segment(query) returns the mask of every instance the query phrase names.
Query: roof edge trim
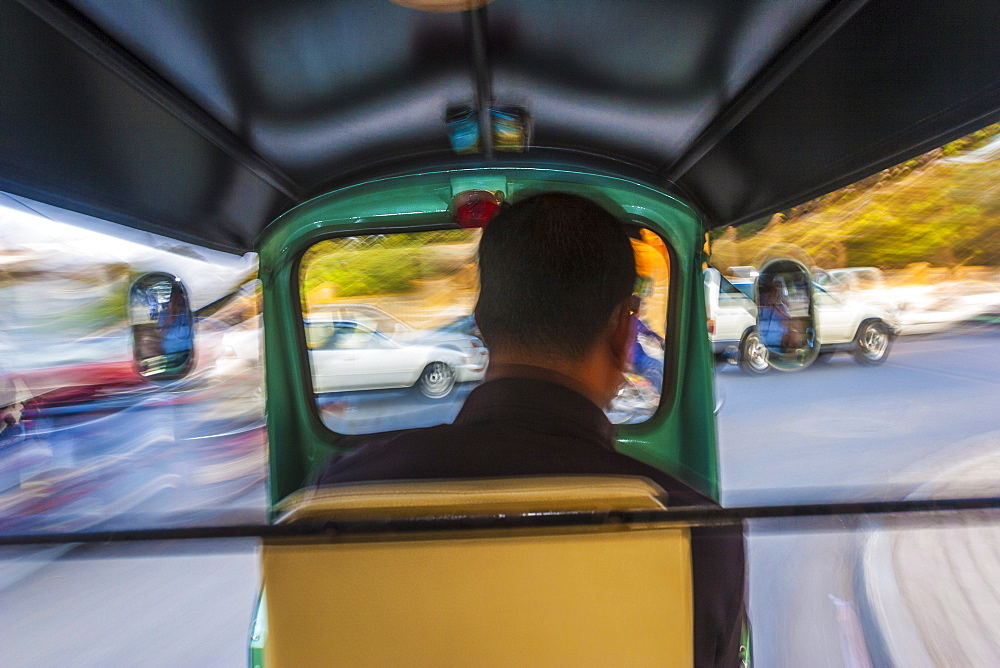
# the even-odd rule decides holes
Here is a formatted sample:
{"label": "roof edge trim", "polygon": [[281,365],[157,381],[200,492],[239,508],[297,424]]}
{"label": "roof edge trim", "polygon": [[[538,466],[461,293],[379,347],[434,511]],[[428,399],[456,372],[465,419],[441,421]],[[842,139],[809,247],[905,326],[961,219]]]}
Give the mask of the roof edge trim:
{"label": "roof edge trim", "polygon": [[819,11],[818,15],[811,20],[792,43],[775,55],[760,71],[707,126],[676,161],[658,170],[658,174],[666,180],[676,182],[707,154],[777,89],[779,85],[871,0],[834,0]]}

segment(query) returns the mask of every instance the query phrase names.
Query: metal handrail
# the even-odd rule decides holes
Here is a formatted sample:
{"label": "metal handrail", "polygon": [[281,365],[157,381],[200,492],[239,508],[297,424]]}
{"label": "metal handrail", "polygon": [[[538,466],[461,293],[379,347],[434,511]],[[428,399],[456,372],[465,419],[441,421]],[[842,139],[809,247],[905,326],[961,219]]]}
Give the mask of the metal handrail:
{"label": "metal handrail", "polygon": [[78,543],[112,543],[157,540],[187,540],[194,539],[327,537],[331,539],[368,534],[482,530],[490,529],[539,528],[596,526],[607,524],[672,524],[688,526],[721,526],[738,524],[747,520],[813,518],[966,511],[1000,509],[1000,497],[940,499],[739,507],[682,507],[656,510],[616,511],[567,511],[477,514],[454,514],[405,518],[239,525],[233,525],[48,533],[0,534],[0,546]]}

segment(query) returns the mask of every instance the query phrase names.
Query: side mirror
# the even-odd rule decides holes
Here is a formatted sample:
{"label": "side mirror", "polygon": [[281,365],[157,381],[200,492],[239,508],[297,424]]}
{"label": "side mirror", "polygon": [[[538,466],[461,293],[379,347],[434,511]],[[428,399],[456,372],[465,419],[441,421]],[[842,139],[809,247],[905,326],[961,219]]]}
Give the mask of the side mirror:
{"label": "side mirror", "polygon": [[817,357],[819,350],[816,323],[814,314],[813,286],[810,272],[803,264],[795,260],[784,258],[769,261],[761,267],[755,286],[755,299],[757,306],[757,332],[768,353],[768,363],[775,369],[788,371],[801,369],[810,365]]}
{"label": "side mirror", "polygon": [[142,275],[132,283],[129,293],[129,304],[133,345],[133,359],[139,374],[145,378],[159,380],[172,380],[180,378],[187,374],[193,365],[194,334],[193,317],[186,291],[180,279],[169,274],[156,272]]}

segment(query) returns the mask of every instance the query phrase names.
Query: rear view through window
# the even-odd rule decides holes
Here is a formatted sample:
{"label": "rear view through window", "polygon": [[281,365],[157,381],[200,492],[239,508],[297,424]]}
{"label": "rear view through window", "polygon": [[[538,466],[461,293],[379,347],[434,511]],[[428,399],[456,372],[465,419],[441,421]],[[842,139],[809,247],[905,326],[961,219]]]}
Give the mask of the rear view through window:
{"label": "rear view through window", "polygon": [[[322,421],[331,430],[346,434],[369,433],[452,422],[470,390],[485,378],[490,355],[476,325],[473,313],[479,292],[477,254],[480,231],[454,229],[335,238],[315,244],[303,257],[300,273],[303,320],[313,390]],[[621,391],[608,409],[609,418],[616,423],[642,422],[654,413],[658,405],[662,382],[669,279],[669,256],[664,242],[651,231],[636,228],[632,235],[639,279],[636,286],[639,308],[634,318],[635,334]]]}
{"label": "rear view through window", "polygon": [[[1000,203],[996,184],[1000,169],[1000,124],[990,126],[842,189],[757,222],[713,232],[711,265],[705,272],[710,337],[718,359],[717,387],[726,400],[718,416],[726,503],[736,505],[876,500],[928,497],[947,487],[953,495],[981,496],[995,493],[995,465],[1000,461],[996,411],[1000,357],[997,346],[1000,321]],[[765,318],[759,317],[753,297],[764,303],[757,272],[769,257],[791,256],[810,270],[818,352],[811,365],[797,373],[781,373],[767,360]]]}

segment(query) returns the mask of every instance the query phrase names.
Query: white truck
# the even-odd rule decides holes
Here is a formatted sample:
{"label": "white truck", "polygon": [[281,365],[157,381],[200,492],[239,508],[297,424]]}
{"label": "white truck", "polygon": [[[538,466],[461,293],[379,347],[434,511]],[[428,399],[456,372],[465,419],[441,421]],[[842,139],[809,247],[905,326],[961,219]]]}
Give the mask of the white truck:
{"label": "white truck", "polygon": [[[815,324],[820,348],[818,359],[827,361],[832,354],[840,351],[849,352],[857,362],[867,365],[881,364],[888,356],[892,342],[898,332],[894,313],[884,305],[859,297],[857,293],[837,294],[813,283]],[[713,267],[704,270],[708,329],[714,352],[719,358],[739,365],[741,369],[754,373],[764,373],[769,369],[768,352],[756,330],[756,305],[754,301],[754,278],[740,278],[729,280]]]}

